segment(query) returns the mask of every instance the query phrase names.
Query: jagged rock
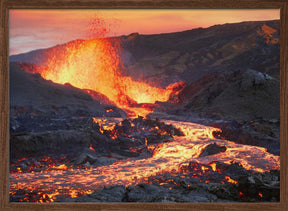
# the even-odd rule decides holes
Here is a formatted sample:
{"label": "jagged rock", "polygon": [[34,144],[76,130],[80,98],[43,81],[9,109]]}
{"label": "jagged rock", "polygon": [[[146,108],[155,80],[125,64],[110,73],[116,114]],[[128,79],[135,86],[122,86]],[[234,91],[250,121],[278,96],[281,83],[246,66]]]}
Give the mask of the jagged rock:
{"label": "jagged rock", "polygon": [[115,158],[113,158],[105,156],[99,156],[99,154],[94,151],[89,149],[85,149],[82,153],[79,154],[73,163],[76,165],[82,165],[87,167],[91,167],[89,166],[93,165],[93,167],[101,166],[105,165],[109,165],[113,163],[118,160]]}
{"label": "jagged rock", "polygon": [[124,196],[125,191],[126,191],[124,186],[114,186],[106,188],[105,187],[101,190],[99,191],[95,191],[94,193],[73,199],[66,200],[66,202],[122,202],[122,200]]}
{"label": "jagged rock", "polygon": [[120,147],[120,149],[129,149],[131,147],[138,147],[144,144],[144,142],[142,142],[139,140],[134,140],[130,138],[120,137],[118,139]]}
{"label": "jagged rock", "polygon": [[81,165],[81,164],[85,165],[87,162],[91,164],[92,162],[92,164],[97,160],[97,156],[95,152],[90,150],[86,150],[85,152],[80,153],[80,154],[76,159],[74,163],[77,165]]}
{"label": "jagged rock", "polygon": [[163,198],[166,194],[167,196],[167,189],[166,191],[163,187],[150,184],[140,184],[136,186],[130,186],[127,188],[128,192],[127,192],[125,200],[129,202],[150,202],[155,201],[159,196],[159,198],[162,197]]}
{"label": "jagged rock", "polygon": [[223,152],[225,152],[227,148],[226,146],[222,146],[218,145],[215,143],[211,144],[208,145],[204,148],[199,156],[200,157],[202,157],[210,155],[217,154]]}
{"label": "jagged rock", "polygon": [[[110,147],[112,140],[107,137],[107,136],[97,133],[90,133],[90,142],[96,153],[97,152],[99,154],[109,154],[110,152]],[[87,149],[89,146],[90,145],[87,145]]]}
{"label": "jagged rock", "polygon": [[125,187],[123,186],[113,186],[115,187],[107,188],[102,188],[104,189],[100,192],[95,192],[90,196],[93,198],[103,202],[121,202],[125,192]]}
{"label": "jagged rock", "polygon": [[214,137],[219,138],[223,138],[237,143],[249,145],[265,147],[267,151],[276,155],[280,155],[280,146],[279,131],[279,127],[278,122],[274,123],[269,123],[269,121],[265,121],[260,119],[261,120],[255,120],[247,122],[241,124],[235,121],[218,125],[213,125],[220,128],[222,132],[213,132]]}
{"label": "jagged rock", "polygon": [[258,200],[265,201],[269,201],[273,200],[278,201],[280,200],[280,175],[279,171],[269,171],[271,172],[260,173],[256,173],[251,175],[241,176],[239,179],[238,190],[242,192],[243,194],[243,200],[250,201],[254,201]]}
{"label": "jagged rock", "polygon": [[156,134],[158,135],[150,135],[146,137],[147,139],[147,145],[153,144],[157,144],[165,142],[172,141],[174,140],[173,137],[172,137],[169,135],[168,134],[160,135]]}
{"label": "jagged rock", "polygon": [[88,160],[84,165],[85,167],[90,168],[91,166],[90,162]]}
{"label": "jagged rock", "polygon": [[271,77],[266,74],[250,69],[240,69],[236,69],[227,71],[226,69],[220,71],[207,74],[198,80],[193,82],[186,86],[183,90],[179,92],[178,96],[167,102],[160,103],[156,111],[166,112],[170,114],[181,114],[185,116],[190,113],[196,113],[206,118],[223,119],[229,120],[233,119],[244,120],[250,120],[259,117],[270,119],[276,119],[280,118],[280,91],[280,84],[279,80]]}
{"label": "jagged rock", "polygon": [[36,156],[45,155],[51,153],[75,153],[80,151],[78,150],[85,148],[89,145],[90,139],[88,134],[84,132],[67,130],[69,131],[64,130],[55,131],[38,133],[31,133],[28,135],[23,135],[15,136],[10,139],[10,155],[12,159],[19,157],[31,156],[32,155]]}
{"label": "jagged rock", "polygon": [[249,69],[249,70],[245,72],[243,76],[244,80],[241,81],[240,88],[241,91],[244,91],[254,86],[260,85],[264,83],[265,83],[266,80],[270,80],[274,79],[270,76],[264,73],[258,72],[254,70]]}
{"label": "jagged rock", "polygon": [[131,129],[131,124],[129,120],[127,119],[126,119],[121,122],[122,124],[122,128],[124,133],[129,133]]}
{"label": "jagged rock", "polygon": [[207,184],[206,184],[208,192],[215,194],[218,198],[232,200],[237,200],[239,198],[239,194],[237,188],[236,190],[235,185],[231,184],[225,184],[213,183],[209,183]]}
{"label": "jagged rock", "polygon": [[135,152],[130,150],[119,150],[121,151],[116,152],[118,151],[115,152],[122,156],[129,157],[137,157],[141,154],[139,152]]}

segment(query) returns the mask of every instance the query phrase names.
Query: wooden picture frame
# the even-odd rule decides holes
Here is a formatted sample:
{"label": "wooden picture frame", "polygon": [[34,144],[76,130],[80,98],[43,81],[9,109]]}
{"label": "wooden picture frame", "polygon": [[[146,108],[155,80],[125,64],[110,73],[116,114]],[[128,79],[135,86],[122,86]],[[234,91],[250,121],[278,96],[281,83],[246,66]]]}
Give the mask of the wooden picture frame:
{"label": "wooden picture frame", "polygon": [[[288,210],[288,170],[287,166],[288,154],[288,124],[288,87],[287,83],[288,79],[288,20],[288,4],[287,0],[240,0],[236,1],[232,0],[166,0],[113,0],[109,1],[101,0],[26,0],[1,0],[0,6],[1,16],[1,27],[0,34],[1,38],[0,47],[1,68],[0,81],[1,112],[0,117],[0,143],[1,149],[0,153],[1,159],[0,192],[0,210],[69,210],[73,209],[80,210],[257,210]],[[280,147],[281,145],[280,156],[281,169],[280,172],[280,203],[52,203],[48,204],[28,203],[9,203],[9,179],[8,175],[9,169],[9,89],[8,78],[9,72],[8,68],[9,64],[9,55],[8,57],[9,44],[8,29],[9,9],[54,9],[56,8],[60,9],[93,8],[97,9],[106,8],[168,8],[221,9],[248,9],[280,9],[280,88],[280,113],[281,118],[280,129]]]}

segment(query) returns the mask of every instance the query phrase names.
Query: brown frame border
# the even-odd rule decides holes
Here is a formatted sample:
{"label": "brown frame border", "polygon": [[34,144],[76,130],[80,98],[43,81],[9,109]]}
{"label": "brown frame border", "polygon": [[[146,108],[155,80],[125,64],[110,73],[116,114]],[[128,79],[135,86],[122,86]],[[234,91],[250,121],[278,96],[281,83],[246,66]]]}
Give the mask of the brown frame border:
{"label": "brown frame border", "polygon": [[[188,0],[115,0],[19,0],[0,0],[1,27],[0,28],[0,65],[1,69],[0,76],[0,106],[1,110],[0,119],[0,162],[2,170],[0,174],[0,210],[78,210],[170,210],[243,210],[253,210],[257,209],[268,210],[288,210],[288,168],[287,164],[288,156],[288,130],[287,126],[288,118],[288,75],[287,71],[288,61],[288,0]],[[8,63],[9,38],[8,31],[8,15],[9,9],[25,9],[48,9],[57,8],[61,9],[92,8],[165,8],[169,8],[220,9],[245,9],[280,9],[280,75],[280,113],[281,119],[280,128],[281,132],[280,137],[281,150],[280,163],[281,161],[280,182],[280,203],[69,203],[34,204],[26,203],[9,203],[8,176],[8,172],[9,166],[8,162],[9,158],[9,125],[8,74],[9,76]]]}

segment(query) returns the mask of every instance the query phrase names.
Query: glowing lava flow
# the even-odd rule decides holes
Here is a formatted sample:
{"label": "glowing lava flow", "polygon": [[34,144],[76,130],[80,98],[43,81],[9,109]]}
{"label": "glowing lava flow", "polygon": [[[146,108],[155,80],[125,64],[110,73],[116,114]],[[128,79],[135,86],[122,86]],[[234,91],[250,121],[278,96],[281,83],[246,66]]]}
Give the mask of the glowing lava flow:
{"label": "glowing lava flow", "polygon": [[49,51],[45,65],[39,71],[43,78],[62,84],[69,83],[74,86],[83,89],[90,89],[105,95],[119,107],[134,112],[136,116],[139,115],[145,116],[147,113],[151,112],[151,108],[143,106],[141,107],[137,104],[144,103],[155,103],[155,101],[167,101],[173,89],[173,85],[168,86],[166,89],[157,88],[143,82],[133,80],[129,77],[122,76],[119,70],[121,63],[119,56],[119,40],[114,40],[110,39],[98,39],[82,41],[84,40],[73,41],[62,46],[56,46]]}
{"label": "glowing lava flow", "polygon": [[[194,161],[203,164],[208,164],[215,160],[229,164],[233,162],[239,162],[244,168],[260,172],[262,172],[274,169],[280,169],[280,156],[276,156],[269,153],[263,148],[254,146],[243,145],[224,140],[215,139],[211,133],[216,129],[209,127],[192,123],[171,121],[166,121],[181,129],[185,133],[185,137],[174,137],[174,141],[160,144],[156,148],[152,157],[144,159],[129,159],[114,163],[110,165],[87,169],[67,170],[61,171],[30,173],[10,173],[10,194],[15,194],[16,190],[23,189],[27,190],[49,191],[51,200],[54,200],[56,195],[67,194],[73,198],[85,194],[90,193],[95,190],[104,186],[125,185],[137,183],[146,179],[150,176],[165,172],[170,172],[178,169],[184,164],[190,161]],[[209,144],[214,143],[224,145],[228,148],[225,152],[203,157],[199,157],[202,149]],[[214,165],[212,169],[216,170]]]}

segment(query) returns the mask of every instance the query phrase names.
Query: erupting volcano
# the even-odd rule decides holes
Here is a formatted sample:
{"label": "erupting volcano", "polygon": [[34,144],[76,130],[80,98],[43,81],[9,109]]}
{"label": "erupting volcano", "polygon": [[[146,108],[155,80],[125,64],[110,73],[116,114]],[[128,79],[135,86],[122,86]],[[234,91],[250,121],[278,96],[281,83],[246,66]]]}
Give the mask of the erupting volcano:
{"label": "erupting volcano", "polygon": [[170,95],[173,91],[174,83],[164,89],[153,86],[141,81],[135,81],[130,77],[122,75],[120,68],[123,67],[119,54],[121,49],[120,48],[119,40],[111,38],[96,39],[85,41],[80,40],[76,42],[72,42],[65,44],[64,48],[56,48],[51,51],[47,57],[47,60],[43,67],[37,70],[45,80],[52,80],[53,82],[63,84],[68,83],[81,89],[86,89],[95,91],[105,95],[120,108],[121,108],[127,111],[129,116],[144,116],[153,110],[151,106],[145,106],[145,104],[153,104],[157,101],[167,101]]}
{"label": "erupting volcano", "polygon": [[150,35],[142,35],[135,33],[125,36],[107,37],[109,30],[104,21],[98,18],[92,21],[91,39],[71,41],[65,44],[10,57],[10,168],[9,181],[11,202],[224,202],[268,202],[280,200],[280,146],[279,83],[278,61],[279,57],[279,21],[248,22],[233,24],[218,25],[207,28],[174,33]]}

